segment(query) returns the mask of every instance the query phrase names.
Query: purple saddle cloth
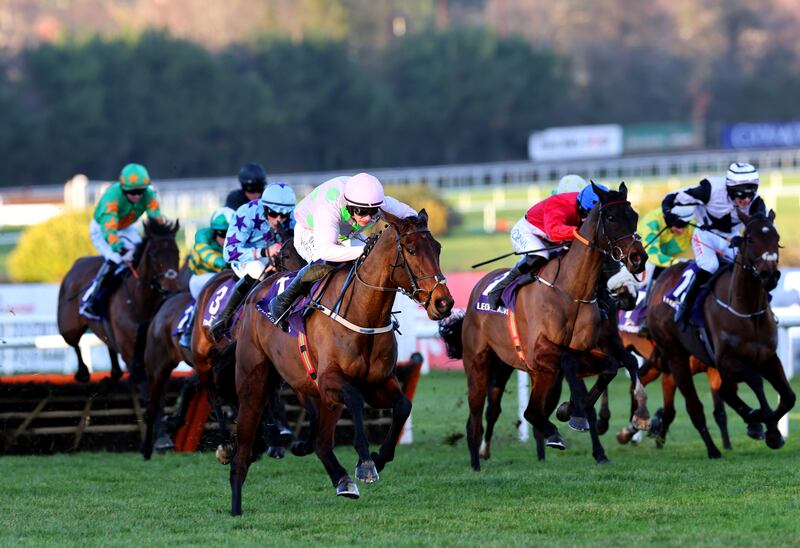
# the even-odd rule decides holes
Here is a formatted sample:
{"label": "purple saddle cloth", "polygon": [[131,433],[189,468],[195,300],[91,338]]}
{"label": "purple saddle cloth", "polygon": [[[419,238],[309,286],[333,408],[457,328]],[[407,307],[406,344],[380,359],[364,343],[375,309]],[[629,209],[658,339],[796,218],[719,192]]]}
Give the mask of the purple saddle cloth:
{"label": "purple saddle cloth", "polygon": [[[304,312],[307,304],[311,299],[310,295],[314,295],[318,288],[327,278],[327,277],[314,283],[308,295],[304,296],[296,301],[289,310],[286,323],[288,327],[287,333],[296,337],[301,333],[305,333],[305,321]],[[287,272],[273,283],[265,297],[259,300],[256,304],[257,310],[271,321],[273,321],[273,317],[269,312],[269,305],[270,301],[284,291],[297,275],[298,271]]]}
{"label": "purple saddle cloth", "polygon": [[488,292],[507,275],[507,272],[496,277],[490,282],[479,296],[475,304],[475,309],[480,312],[503,315],[507,316],[510,310],[515,310],[517,291],[520,286],[529,282],[529,275],[520,276],[504,289],[502,295],[502,301],[505,306],[501,305],[496,310],[491,308],[488,301]]}
{"label": "purple saddle cloth", "polygon": [[212,296],[209,300],[203,312],[203,321],[202,325],[206,327],[210,326],[213,322],[216,316],[225,306],[230,299],[232,289],[236,283],[236,279],[232,277],[226,280],[217,288]]}
{"label": "purple saddle cloth", "polygon": [[175,336],[183,334],[188,326],[188,322],[191,314],[195,307],[196,302],[193,300],[185,309],[181,319],[173,330],[171,335]]}
{"label": "purple saddle cloth", "polygon": [[[690,284],[694,278],[699,268],[695,262],[687,262],[682,272],[681,276],[675,286],[664,294],[662,300],[676,311],[679,309],[685,297]],[[703,286],[691,308],[690,324],[700,328],[705,328],[705,319],[702,307],[704,301],[710,292],[708,288]]]}

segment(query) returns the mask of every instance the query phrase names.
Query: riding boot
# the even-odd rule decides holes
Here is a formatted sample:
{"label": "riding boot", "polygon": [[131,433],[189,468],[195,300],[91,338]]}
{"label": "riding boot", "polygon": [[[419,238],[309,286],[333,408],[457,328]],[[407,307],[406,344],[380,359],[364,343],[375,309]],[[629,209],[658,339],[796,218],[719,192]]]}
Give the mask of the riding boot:
{"label": "riding boot", "polygon": [[502,305],[502,294],[505,288],[520,276],[527,274],[537,269],[542,267],[547,263],[548,259],[539,255],[525,255],[507,274],[504,278],[501,279],[487,295],[488,302],[491,309],[496,310]]}
{"label": "riding boot", "polygon": [[228,323],[237,309],[257,280],[245,274],[236,284],[231,291],[231,295],[224,308],[218,314],[210,327],[211,334],[215,342],[219,342],[227,329]]}
{"label": "riding boot", "polygon": [[101,266],[96,274],[92,284],[84,295],[80,307],[80,313],[86,317],[93,320],[100,320],[100,307],[99,298],[102,294],[102,290],[109,280],[114,277],[114,273],[117,267],[117,264],[107,259]]}
{"label": "riding boot", "polygon": [[702,269],[697,271],[693,280],[678,310],[675,315],[675,322],[680,328],[684,329],[689,326],[692,310],[696,299],[701,289],[708,281],[713,274]]}
{"label": "riding boot", "polygon": [[297,298],[305,294],[311,287],[313,283],[321,279],[330,272],[336,268],[336,266],[325,262],[312,262],[301,269],[289,285],[279,294],[270,301],[269,306],[270,313],[274,323],[283,329],[285,326],[283,317],[287,311],[293,305]]}
{"label": "riding boot", "polygon": [[611,298],[606,283],[598,281],[596,288],[596,295],[601,321],[605,321],[609,318],[609,314],[612,308]]}
{"label": "riding boot", "polygon": [[179,340],[179,345],[187,349],[191,349],[191,345],[196,309],[195,305],[190,313],[183,331]]}

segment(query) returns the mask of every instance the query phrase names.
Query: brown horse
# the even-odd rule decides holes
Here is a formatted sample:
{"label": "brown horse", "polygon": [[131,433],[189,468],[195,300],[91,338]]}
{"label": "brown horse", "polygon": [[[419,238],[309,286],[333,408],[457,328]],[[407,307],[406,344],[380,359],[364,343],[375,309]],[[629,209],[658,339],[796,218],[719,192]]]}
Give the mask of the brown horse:
{"label": "brown horse", "polygon": [[[431,319],[437,320],[449,315],[453,301],[439,266],[440,246],[427,227],[427,214],[424,209],[415,217],[400,219],[384,212],[385,225],[382,231],[370,237],[362,255],[350,268],[343,268],[331,274],[319,304],[330,309],[337,309],[346,322],[335,321],[317,306],[306,319],[310,356],[318,370],[311,374],[304,365],[295,337],[284,333],[252,305],[264,297],[281,276],[274,276],[262,283],[248,298],[242,320],[238,325],[236,356],[236,389],[239,401],[236,448],[230,470],[233,515],[241,514],[242,487],[250,465],[252,447],[263,408],[280,374],[296,392],[321,401],[315,449],[339,495],[355,498],[359,496],[356,486],[333,454],[334,429],[345,404],[352,414],[355,432],[354,444],[359,458],[356,470],[357,479],[368,482],[377,481],[379,471],[393,459],[398,438],[411,409],[411,402],[404,394],[396,377],[397,343],[393,333],[391,315],[395,292],[403,291],[424,307]],[[393,414],[390,429],[378,452],[370,454],[364,430],[362,410],[365,401],[375,408],[392,408]]]}
{"label": "brown horse", "polygon": [[112,292],[105,302],[107,312],[100,321],[92,321],[79,314],[80,298],[103,263],[102,256],[86,257],[78,259],[63,279],[60,288],[57,320],[60,333],[69,346],[74,348],[78,361],[78,370],[75,375],[76,381],[85,382],[89,379],[89,372],[80,352],[79,341],[89,327],[107,345],[112,366],[111,379],[116,382],[122,375],[117,356],[121,355],[129,368],[134,369],[137,335],[141,335],[164,297],[177,290],[179,253],[175,238],[179,226],[179,222],[163,224],[149,220],[144,223],[145,237],[137,247],[130,268],[122,274],[121,286]]}
{"label": "brown horse", "polygon": [[[204,308],[202,307],[220,284],[231,276],[231,271],[225,271],[208,281],[209,289],[204,288],[199,297],[197,310],[193,318],[195,324],[192,335],[194,351],[183,347],[178,343],[180,335],[173,335],[187,308],[193,301],[189,291],[184,291],[169,298],[159,310],[150,323],[147,334],[147,343],[144,355],[144,365],[148,380],[149,396],[146,414],[146,434],[142,449],[142,453],[145,459],[150,459],[153,450],[155,422],[161,413],[163,392],[171,373],[181,361],[191,364],[198,375],[201,385],[205,387],[209,394],[216,394],[211,372],[211,359],[205,359],[195,366],[195,339],[209,342],[208,333],[201,328]],[[278,255],[270,260],[276,271],[297,270],[305,264],[290,239],[282,246]],[[179,427],[183,421],[185,409],[180,409],[172,427]],[[219,405],[216,412],[219,416]]]}
{"label": "brown horse", "polygon": [[[593,446],[593,454],[598,463],[607,461],[597,433],[594,403],[616,373],[617,361],[606,357],[598,360],[590,354],[598,346],[600,315],[594,294],[603,257],[610,254],[619,261],[625,261],[629,270],[636,274],[644,269],[646,255],[636,232],[637,215],[627,200],[627,188],[623,182],[618,191],[606,191],[594,186],[600,200],[576,233],[576,238],[565,255],[549,262],[535,278],[537,282],[521,287],[517,299],[516,325],[519,336],[516,350],[506,315],[477,312],[475,303],[493,279],[504,271],[498,269],[484,277],[472,291],[461,334],[465,370],[467,375],[470,413],[467,425],[467,436],[472,468],[480,470],[479,449],[483,436],[482,413],[492,372],[504,365],[530,372],[532,380],[532,392],[524,417],[533,424],[539,458],[544,459],[545,437],[548,446],[563,449],[564,445],[556,427],[547,419],[559,403],[562,377],[571,377],[572,400],[585,405]],[[591,393],[587,394],[582,380],[575,377],[601,374]]]}
{"label": "brown horse", "polygon": [[[710,295],[702,304],[711,352],[699,337],[695,329],[682,330],[676,325],[672,308],[664,302],[663,296],[675,286],[685,269],[682,265],[670,267],[656,280],[648,301],[647,321],[654,341],[684,398],[693,424],[705,442],[709,458],[719,458],[721,454],[709,435],[702,406],[693,383],[689,359],[690,355],[694,355],[715,366],[721,375],[720,395],[747,423],[757,421],[766,424],[765,440],[768,447],[776,449],[782,446],[784,441],[777,427],[778,420],[793,407],[796,399],[777,355],[777,324],[769,304],[769,291],[776,287],[780,274],[778,269],[779,235],[773,224],[775,215],[771,210],[768,216],[748,216],[740,212],[739,217],[746,227],[732,269],[723,270],[712,283]],[[736,385],[745,381],[756,394],[760,407],[757,411],[750,408],[736,394]],[[764,394],[763,378],[779,392],[780,400],[776,410],[771,410]],[[665,419],[665,431],[669,425]]]}

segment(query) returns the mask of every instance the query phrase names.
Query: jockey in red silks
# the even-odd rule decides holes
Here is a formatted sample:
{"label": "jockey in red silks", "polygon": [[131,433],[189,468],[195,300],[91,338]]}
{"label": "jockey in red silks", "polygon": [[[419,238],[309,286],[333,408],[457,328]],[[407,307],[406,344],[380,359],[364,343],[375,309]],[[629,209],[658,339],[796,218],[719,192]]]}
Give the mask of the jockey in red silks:
{"label": "jockey in red silks", "polygon": [[[557,245],[572,241],[576,230],[587,216],[589,212],[600,199],[590,184],[578,192],[568,192],[553,195],[531,207],[511,231],[512,245],[517,252],[526,254],[488,294],[488,303],[494,310],[502,304],[501,296],[504,289],[521,275],[528,274],[544,266],[557,249]],[[599,189],[608,190],[605,186],[594,183]]]}

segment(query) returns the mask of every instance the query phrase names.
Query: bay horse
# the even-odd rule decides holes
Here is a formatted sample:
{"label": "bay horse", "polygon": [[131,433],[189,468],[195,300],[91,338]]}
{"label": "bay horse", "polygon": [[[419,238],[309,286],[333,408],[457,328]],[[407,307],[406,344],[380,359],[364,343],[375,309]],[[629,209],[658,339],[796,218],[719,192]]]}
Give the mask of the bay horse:
{"label": "bay horse", "polygon": [[[649,413],[646,406],[647,396],[638,377],[638,364],[634,357],[627,352],[619,335],[617,309],[631,310],[636,304],[636,295],[631,293],[624,285],[615,289],[611,294],[609,305],[608,316],[602,323],[598,346],[604,353],[612,356],[628,370],[631,379],[632,413],[632,419],[638,427],[647,428],[649,420]],[[491,443],[494,428],[502,411],[501,401],[508,381],[515,368],[495,361],[491,370],[487,389],[486,428],[479,448],[479,457],[485,461],[491,458]],[[459,359],[463,357],[463,347],[461,341],[461,327],[457,324],[463,321],[463,313],[460,317],[454,314],[441,322],[440,333],[446,344],[448,357]],[[598,416],[597,431],[600,436],[607,431],[610,415],[607,391],[603,391],[602,405]],[[621,264],[607,256],[601,268],[600,284],[605,284],[609,278],[618,273]],[[569,403],[562,403],[561,408]]]}
{"label": "bay horse", "polygon": [[[771,210],[767,216],[749,216],[740,211],[738,215],[744,226],[744,233],[732,268],[723,270],[712,281],[709,295],[701,305],[709,338],[710,350],[698,337],[694,329],[679,329],[674,320],[674,311],[664,300],[664,295],[674,288],[683,275],[684,265],[669,267],[656,281],[648,301],[647,323],[650,327],[651,335],[685,400],[688,413],[705,444],[709,458],[720,458],[721,454],[708,433],[704,412],[693,382],[689,362],[690,355],[694,355],[718,369],[721,377],[720,396],[749,424],[756,421],[766,425],[765,441],[767,446],[775,450],[785,443],[777,427],[778,420],[794,406],[796,398],[787,380],[777,352],[777,321],[770,308],[769,293],[778,284],[779,235],[773,223],[775,215]],[[736,384],[744,381],[754,391],[759,402],[759,409],[752,409],[737,396]],[[771,410],[764,394],[764,378],[776,389],[780,397],[777,409]],[[670,425],[666,419],[664,429]]]}
{"label": "bay horse", "polygon": [[161,223],[147,219],[144,224],[144,238],[137,246],[130,269],[122,274],[122,280],[106,299],[104,317],[98,321],[89,320],[78,313],[81,297],[90,284],[104,260],[102,256],[82,257],[75,262],[62,281],[59,291],[57,321],[60,333],[69,346],[74,348],[79,363],[75,378],[78,382],[86,382],[89,378],[89,372],[81,354],[79,341],[88,328],[107,345],[111,362],[111,381],[117,381],[122,374],[117,355],[121,355],[132,374],[142,373],[136,370],[137,338],[141,340],[148,321],[152,318],[163,298],[177,290],[179,251],[175,239],[180,223]]}
{"label": "bay horse", "polygon": [[[411,409],[411,402],[404,394],[396,376],[397,344],[393,331],[391,313],[396,291],[404,292],[423,307],[431,319],[438,320],[450,314],[453,300],[439,266],[440,246],[427,226],[428,216],[423,208],[416,217],[401,219],[383,211],[382,230],[369,238],[362,255],[350,268],[342,268],[331,274],[319,302],[305,319],[311,363],[316,364],[316,371],[307,370],[298,348],[298,340],[277,327],[253,305],[265,297],[273,284],[281,283],[281,276],[274,275],[258,286],[247,298],[244,315],[237,327],[236,366],[236,390],[239,402],[236,445],[230,471],[232,516],[242,513],[242,489],[251,461],[251,453],[262,411],[280,376],[299,394],[320,401],[315,450],[338,494],[352,499],[359,496],[357,487],[333,453],[335,427],[345,404],[352,414],[355,433],[354,445],[358,455],[355,478],[367,482],[377,481],[381,470],[393,459],[398,438]],[[364,401],[376,408],[392,408],[392,422],[386,438],[377,453],[370,454],[363,423]],[[338,310],[345,322],[335,321],[319,307]]]}
{"label": "bay horse", "polygon": [[[472,291],[461,331],[464,365],[467,376],[470,414],[467,423],[467,440],[473,470],[480,470],[479,449],[483,436],[482,413],[491,374],[503,365],[530,372],[532,382],[532,392],[524,416],[534,427],[538,459],[544,459],[544,445],[561,449],[565,447],[557,428],[547,419],[558,405],[562,377],[575,378],[569,382],[574,401],[583,402],[586,409],[595,460],[600,463],[607,460],[596,430],[594,403],[616,374],[617,362],[607,356],[597,359],[590,354],[598,346],[600,315],[594,294],[603,258],[608,255],[624,263],[634,275],[644,269],[646,254],[636,231],[638,216],[627,200],[627,188],[623,182],[617,191],[605,191],[594,185],[599,200],[575,235],[575,239],[566,254],[550,261],[539,273],[534,283],[521,287],[517,296],[516,319],[511,320],[502,314],[492,314],[476,311],[475,304],[493,280],[505,270],[496,270],[483,277]],[[589,375],[601,375],[591,392],[587,394],[582,380],[573,377]],[[515,326],[519,339],[515,344],[509,326]]]}
{"label": "bay horse", "polygon": [[[143,363],[148,381],[149,396],[146,414],[146,433],[142,448],[143,457],[147,460],[151,457],[155,440],[154,433],[156,421],[161,414],[164,389],[172,372],[182,360],[191,365],[199,377],[200,385],[205,387],[209,395],[217,395],[211,372],[212,359],[201,360],[196,366],[194,344],[195,337],[209,342],[208,335],[202,327],[204,305],[220,284],[231,276],[231,271],[227,270],[208,281],[209,289],[204,288],[199,296],[193,320],[195,324],[192,334],[192,349],[183,348],[179,343],[180,335],[173,335],[187,308],[194,300],[188,290],[174,295],[165,302],[155,315],[149,325]],[[279,272],[287,270],[296,270],[304,266],[305,262],[294,247],[293,240],[289,239],[274,258],[270,258],[271,265]],[[180,427],[183,423],[187,409],[183,407],[176,413],[173,428]],[[274,401],[273,406],[281,405],[282,401]],[[181,403],[188,406],[188,398]]]}

